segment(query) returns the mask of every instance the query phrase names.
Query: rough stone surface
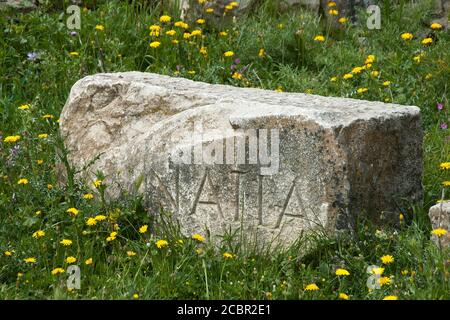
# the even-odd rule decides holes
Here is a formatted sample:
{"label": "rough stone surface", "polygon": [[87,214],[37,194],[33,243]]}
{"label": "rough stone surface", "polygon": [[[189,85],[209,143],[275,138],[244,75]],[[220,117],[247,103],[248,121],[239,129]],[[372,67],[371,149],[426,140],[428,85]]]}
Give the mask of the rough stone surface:
{"label": "rough stone surface", "polygon": [[[215,8],[215,16],[222,17],[224,11],[224,7],[229,4],[232,0],[218,0],[210,1],[204,4],[205,5],[200,5],[195,3],[191,4],[190,0],[181,0],[179,3],[183,18],[197,18],[200,16],[204,15],[204,8]],[[320,7],[320,0],[287,0],[279,4],[281,8],[285,10],[289,8],[301,7],[309,9],[318,12]],[[228,15],[231,17],[232,15],[239,16],[249,11],[253,6],[254,1],[250,0],[237,0],[239,6],[232,11],[233,13]]]}
{"label": "rough stone surface", "polygon": [[[419,109],[415,107],[340,98],[333,98],[297,93],[287,93],[209,84],[148,73],[131,72],[111,74],[99,74],[79,80],[73,87],[60,119],[61,132],[70,153],[69,161],[79,169],[99,158],[82,173],[91,180],[97,171],[105,173],[110,197],[119,197],[124,190],[143,194],[151,213],[157,215],[160,208],[172,212],[186,233],[210,231],[212,235],[222,234],[231,229],[240,228],[244,235],[255,235],[266,240],[279,236],[283,243],[290,243],[305,231],[316,230],[332,231],[351,228],[358,215],[366,214],[376,221],[382,211],[387,216],[397,217],[402,199],[417,200],[422,197],[421,179],[422,167],[422,134]],[[180,163],[179,157],[193,154],[192,165]],[[240,145],[244,141],[245,158],[242,162]],[[254,138],[243,140],[246,135]]]}
{"label": "rough stone surface", "polygon": [[[209,1],[202,5],[192,3],[188,0],[182,0],[178,2],[184,19],[190,17],[197,18],[203,14],[204,8],[214,8],[216,11],[216,15],[222,16],[224,7],[229,4],[232,0],[217,0]],[[324,13],[327,19],[334,19],[337,17],[328,15],[329,5],[330,0],[285,0],[279,2],[278,8],[284,11],[299,8],[304,8],[316,12]],[[332,9],[338,9],[340,16],[354,17],[357,7],[367,7],[371,2],[367,0],[335,0],[336,6]],[[239,6],[233,10],[233,15],[239,16],[255,7],[253,4],[258,1],[246,0],[237,0]]]}
{"label": "rough stone surface", "polygon": [[[436,229],[441,228],[446,230],[450,230],[450,201],[446,201],[435,205],[431,207],[429,211],[429,215],[432,225],[432,229]],[[448,232],[443,236],[439,238],[435,234],[431,237],[434,242],[439,245],[440,240],[442,246],[446,247],[450,247],[450,232]]]}
{"label": "rough stone surface", "polygon": [[27,11],[31,10],[36,9],[36,5],[32,1],[28,0],[0,0],[0,10],[6,9],[7,8],[11,8],[23,11]]}
{"label": "rough stone surface", "polygon": [[450,0],[435,0],[435,11],[433,15],[432,16],[432,20],[428,23],[438,23],[442,25],[444,29],[448,29],[449,25],[450,15]]}

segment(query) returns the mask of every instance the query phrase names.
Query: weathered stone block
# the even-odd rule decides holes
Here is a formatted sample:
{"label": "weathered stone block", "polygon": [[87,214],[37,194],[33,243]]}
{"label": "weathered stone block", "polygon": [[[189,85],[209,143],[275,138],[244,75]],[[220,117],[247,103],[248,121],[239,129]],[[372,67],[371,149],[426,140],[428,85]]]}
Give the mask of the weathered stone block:
{"label": "weathered stone block", "polygon": [[448,232],[450,229],[450,200],[445,202],[439,203],[431,207],[429,211],[429,215],[432,225],[432,229],[442,229],[447,230],[446,234],[440,237],[436,235],[432,235],[432,239],[435,243],[439,245],[439,241],[443,247],[450,247],[450,233]]}
{"label": "weathered stone block", "polygon": [[89,76],[77,82],[73,87],[60,119],[61,131],[70,154],[70,160],[76,168],[82,168],[98,156],[98,160],[84,172],[91,177],[97,171],[103,171],[107,178],[109,197],[119,197],[121,190],[132,191],[136,181],[144,180],[138,191],[144,195],[152,214],[158,215],[160,208],[173,212],[186,233],[211,231],[212,235],[222,234],[229,229],[241,228],[246,234],[256,234],[266,240],[279,236],[284,243],[292,243],[302,232],[320,229],[329,231],[350,228],[358,215],[365,214],[376,220],[379,214],[398,216],[400,199],[417,200],[422,197],[421,179],[422,169],[422,133],[419,108],[350,99],[324,97],[297,93],[287,93],[209,84],[147,73],[130,72]]}
{"label": "weathered stone block", "polygon": [[36,9],[36,5],[30,0],[0,0],[0,10],[2,10],[10,8],[18,10],[23,12],[26,11],[30,11],[34,9]]}

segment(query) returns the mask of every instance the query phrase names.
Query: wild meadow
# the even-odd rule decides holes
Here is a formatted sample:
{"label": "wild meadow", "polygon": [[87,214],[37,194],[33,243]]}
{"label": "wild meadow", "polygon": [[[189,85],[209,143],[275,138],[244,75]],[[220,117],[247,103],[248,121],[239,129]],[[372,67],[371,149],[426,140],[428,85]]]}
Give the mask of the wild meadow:
{"label": "wild meadow", "polygon": [[[231,19],[236,6],[232,1],[218,20],[209,9],[182,21],[176,9],[159,5],[140,5],[138,1],[86,1],[81,10],[81,29],[67,29],[69,0],[56,5],[49,1],[38,9],[25,13],[10,10],[0,12],[0,262],[0,299],[374,299],[450,299],[450,251],[429,241],[432,233],[443,235],[447,230],[432,230],[427,213],[430,206],[450,197],[450,34],[441,24],[429,24],[433,10],[432,1],[407,2],[382,9],[381,29],[369,30],[366,24],[367,14],[362,10],[355,21],[340,14],[331,1],[328,5],[336,14],[332,25],[307,10],[277,11],[277,1],[265,0],[245,16]],[[82,181],[67,161],[67,152],[58,131],[58,118],[72,85],[84,76],[97,73],[136,70],[235,86],[389,102],[420,107],[423,121],[424,199],[398,211],[398,223],[394,226],[377,226],[361,218],[355,230],[335,235],[316,233],[301,237],[292,247],[273,250],[248,245],[227,234],[219,244],[212,244],[206,234],[182,235],[168,212],[157,223],[151,218],[140,195],[131,195],[115,201],[104,196],[108,186],[100,175],[96,181]],[[67,279],[72,276],[70,266],[79,266],[80,288],[67,287]],[[61,169],[68,178],[61,182]]]}

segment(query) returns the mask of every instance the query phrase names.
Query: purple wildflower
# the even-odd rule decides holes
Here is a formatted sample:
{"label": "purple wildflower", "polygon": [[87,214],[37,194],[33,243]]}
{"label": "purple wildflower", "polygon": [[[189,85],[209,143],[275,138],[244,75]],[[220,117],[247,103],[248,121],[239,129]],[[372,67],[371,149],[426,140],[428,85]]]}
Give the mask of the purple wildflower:
{"label": "purple wildflower", "polygon": [[16,158],[18,155],[20,151],[20,145],[16,145],[11,149],[10,150],[10,155],[12,158]]}
{"label": "purple wildflower", "polygon": [[437,109],[439,110],[443,110],[444,106],[442,103],[438,103],[437,105]]}
{"label": "purple wildflower", "polygon": [[230,68],[233,72],[235,70],[237,66],[234,64],[233,63],[230,67]]}
{"label": "purple wildflower", "polygon": [[240,64],[241,62],[242,61],[238,58],[236,58],[234,62],[236,63],[234,64]]}
{"label": "purple wildflower", "polygon": [[70,36],[74,37],[78,35],[79,34],[75,31],[71,31],[70,34]]}
{"label": "purple wildflower", "polygon": [[440,128],[444,130],[448,128],[448,125],[446,123],[442,123],[440,126]]}

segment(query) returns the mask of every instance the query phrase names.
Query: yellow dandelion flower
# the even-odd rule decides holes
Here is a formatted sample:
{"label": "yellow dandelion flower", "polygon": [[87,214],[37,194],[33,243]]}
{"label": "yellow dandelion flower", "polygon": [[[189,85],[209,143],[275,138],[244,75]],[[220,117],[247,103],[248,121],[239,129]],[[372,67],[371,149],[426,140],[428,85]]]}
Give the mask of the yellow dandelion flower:
{"label": "yellow dandelion flower", "polygon": [[150,43],[149,46],[154,49],[158,48],[161,44],[162,43],[158,41],[154,41]]}
{"label": "yellow dandelion flower", "polygon": [[345,269],[340,268],[336,270],[335,274],[338,276],[348,276],[350,275],[349,271],[348,271]]}
{"label": "yellow dandelion flower", "polygon": [[21,138],[21,136],[17,135],[13,136],[8,136],[4,138],[4,142],[7,143],[14,143],[20,140]]}
{"label": "yellow dandelion flower", "polygon": [[202,34],[202,31],[198,29],[195,30],[194,29],[191,33],[191,36],[198,36]]}
{"label": "yellow dandelion flower", "polygon": [[444,236],[447,232],[448,231],[442,228],[438,228],[433,230],[432,229],[432,234],[435,235],[440,238],[440,237]]}
{"label": "yellow dandelion flower", "polygon": [[207,56],[208,52],[206,47],[201,47],[199,50],[200,54],[204,55],[202,56]]}
{"label": "yellow dandelion flower", "polygon": [[50,114],[45,114],[47,115],[43,115],[42,118],[43,119],[53,119],[54,117],[54,116]]}
{"label": "yellow dandelion flower", "polygon": [[37,261],[35,257],[30,257],[25,259],[24,258],[25,263],[31,264],[35,264]]}
{"label": "yellow dandelion flower", "polygon": [[335,16],[337,16],[339,14],[338,10],[332,9],[328,11],[329,14]]}
{"label": "yellow dandelion flower", "polygon": [[188,29],[189,27],[190,26],[186,23],[182,21],[179,21],[174,24],[177,28],[178,27],[185,29]]}
{"label": "yellow dandelion flower", "polygon": [[379,71],[372,71],[371,74],[372,77],[378,77],[379,75]]}
{"label": "yellow dandelion flower", "polygon": [[337,81],[337,77],[333,76],[335,77],[330,78],[331,83],[332,82],[336,82]]}
{"label": "yellow dandelion flower", "polygon": [[85,260],[85,265],[91,265],[93,262],[93,258],[87,258],[89,259]]}
{"label": "yellow dandelion flower", "polygon": [[167,15],[164,15],[160,17],[159,21],[162,23],[169,23],[171,21],[171,17]]}
{"label": "yellow dandelion flower", "polygon": [[438,30],[442,29],[442,25],[438,23],[432,23],[430,26],[430,28],[434,30]]}
{"label": "yellow dandelion flower", "polygon": [[383,86],[387,86],[386,87],[391,85],[391,81],[384,81],[383,84]]}
{"label": "yellow dandelion flower", "polygon": [[412,40],[414,36],[412,35],[414,34],[408,33],[403,33],[402,35],[401,33],[401,38],[406,41]]}
{"label": "yellow dandelion flower", "polygon": [[98,23],[95,27],[95,30],[102,31],[104,31],[105,27],[103,25],[99,24]]}
{"label": "yellow dandelion flower", "polygon": [[21,105],[17,108],[21,110],[26,110],[30,109],[31,105],[29,104],[24,104],[22,105]]}
{"label": "yellow dandelion flower", "polygon": [[8,257],[11,257],[13,254],[13,252],[11,251],[4,251],[4,255]]}
{"label": "yellow dandelion flower", "polygon": [[144,225],[139,228],[139,233],[144,234],[142,233],[146,233],[148,229],[148,225]]}
{"label": "yellow dandelion flower", "polygon": [[97,224],[97,220],[94,218],[91,217],[87,219],[86,224],[86,225],[91,226],[93,226]]}
{"label": "yellow dandelion flower", "polygon": [[363,67],[356,67],[352,69],[351,73],[353,74],[357,74],[361,73],[364,69]]}
{"label": "yellow dandelion flower", "polygon": [[349,73],[345,74],[343,77],[343,79],[347,79],[345,80],[353,78],[353,74]]}
{"label": "yellow dandelion flower", "polygon": [[205,19],[198,19],[197,18],[196,23],[202,25],[203,23],[204,25],[206,21],[205,20]]}
{"label": "yellow dandelion flower", "polygon": [[98,215],[93,218],[97,221],[102,221],[106,220],[107,217],[104,215]]}
{"label": "yellow dandelion flower", "polygon": [[365,61],[365,64],[370,64],[375,62],[376,60],[376,56],[374,55],[368,55]]}
{"label": "yellow dandelion flower", "polygon": [[450,170],[450,162],[444,162],[440,164],[440,169],[443,170]]}
{"label": "yellow dandelion flower", "polygon": [[348,18],[344,17],[340,17],[342,18],[339,18],[338,22],[342,24],[344,24],[348,22]]}
{"label": "yellow dandelion flower", "polygon": [[234,258],[234,255],[232,253],[226,252],[224,254],[223,252],[223,257],[226,259],[230,259]]}
{"label": "yellow dandelion flower", "polygon": [[337,2],[331,1],[327,3],[327,6],[330,7],[336,7],[337,4],[335,3]]}
{"label": "yellow dandelion flower", "polygon": [[25,178],[22,178],[18,180],[17,184],[20,185],[27,185],[29,182],[29,180]]}
{"label": "yellow dandelion flower", "polygon": [[176,30],[172,30],[174,29],[166,31],[166,35],[170,36],[174,36],[176,34]]}
{"label": "yellow dandelion flower", "polygon": [[212,8],[207,8],[205,11],[205,12],[210,14],[214,13],[214,9]]}
{"label": "yellow dandelion flower", "polygon": [[339,299],[344,300],[349,300],[349,296],[347,294],[343,293],[339,293]]}
{"label": "yellow dandelion flower", "polygon": [[73,207],[66,210],[66,212],[70,215],[74,216],[78,215],[79,211],[79,210]]}
{"label": "yellow dandelion flower", "polygon": [[317,35],[316,37],[315,35],[314,41],[319,42],[323,42],[325,41],[325,37],[322,35]]}
{"label": "yellow dandelion flower", "polygon": [[263,57],[265,56],[265,49],[263,48],[261,48],[258,53],[258,56],[262,58]]}
{"label": "yellow dandelion flower", "polygon": [[160,33],[160,31],[158,30],[153,30],[149,33],[150,37],[159,37]]}
{"label": "yellow dandelion flower", "polygon": [[200,242],[204,242],[205,240],[205,239],[202,235],[198,234],[194,234],[193,236],[192,234],[192,239],[196,240]]}
{"label": "yellow dandelion flower", "polygon": [[32,235],[32,237],[37,239],[45,236],[45,231],[41,230],[39,230],[35,231]]}
{"label": "yellow dandelion flower", "polygon": [[150,25],[149,28],[150,31],[157,32],[161,31],[162,27],[161,29],[161,26],[157,25]]}
{"label": "yellow dandelion flower", "polygon": [[138,298],[139,300],[139,296],[136,292],[134,295],[133,293],[133,299],[137,300]]}
{"label": "yellow dandelion flower", "polygon": [[389,295],[387,296],[386,296],[382,299],[385,300],[398,300],[398,297],[393,295]]}
{"label": "yellow dandelion flower", "polygon": [[64,239],[60,241],[60,245],[61,244],[64,246],[68,246],[72,245],[73,241],[72,243],[72,240],[66,239]]}
{"label": "yellow dandelion flower", "polygon": [[110,234],[106,239],[107,242],[110,242],[116,239],[117,233],[118,232],[111,232]]}
{"label": "yellow dandelion flower", "polygon": [[308,284],[305,288],[306,291],[315,291],[319,290],[319,287],[314,283],[310,284]]}
{"label": "yellow dandelion flower", "polygon": [[235,72],[234,74],[233,72],[232,78],[236,80],[241,80],[243,76],[241,73],[237,72]]}
{"label": "yellow dandelion flower", "polygon": [[168,244],[168,241],[164,240],[158,240],[157,242],[156,240],[156,245],[158,249],[160,249],[168,246],[169,242]]}
{"label": "yellow dandelion flower", "polygon": [[83,199],[90,200],[94,198],[93,194],[89,193],[83,195]]}
{"label": "yellow dandelion flower", "polygon": [[69,55],[73,57],[75,57],[79,56],[79,53],[77,52],[70,52]]}
{"label": "yellow dandelion flower", "polygon": [[442,183],[443,187],[450,187],[450,181],[443,181]]}
{"label": "yellow dandelion flower", "polygon": [[421,43],[426,46],[427,45],[429,45],[433,43],[433,39],[431,38],[426,38],[422,40]]}
{"label": "yellow dandelion flower", "polygon": [[40,159],[36,161],[38,165],[42,165],[44,162],[44,160]]}
{"label": "yellow dandelion flower", "polygon": [[70,257],[67,257],[65,261],[70,264],[74,263],[78,260],[74,257],[72,256],[68,256]]}
{"label": "yellow dandelion flower", "polygon": [[93,185],[95,188],[99,188],[101,185],[102,187],[103,181],[98,179],[93,182]]}
{"label": "yellow dandelion flower", "polygon": [[373,268],[371,271],[372,274],[377,275],[381,275],[383,274],[385,269],[380,267],[376,267],[378,268]]}
{"label": "yellow dandelion flower", "polygon": [[385,255],[381,257],[381,260],[383,264],[390,264],[394,262],[394,257],[391,255]]}
{"label": "yellow dandelion flower", "polygon": [[368,88],[358,88],[357,91],[359,94],[362,94],[367,92],[368,90]]}
{"label": "yellow dandelion flower", "polygon": [[58,268],[60,267],[53,269],[51,272],[52,275],[57,275],[65,272],[66,271],[62,268]]}
{"label": "yellow dandelion flower", "polygon": [[392,278],[388,277],[384,276],[386,277],[382,277],[379,279],[379,283],[381,286],[390,284],[391,283],[391,279]]}
{"label": "yellow dandelion flower", "polygon": [[133,251],[127,251],[127,256],[130,257],[136,256],[136,253]]}
{"label": "yellow dandelion flower", "polygon": [[223,55],[226,57],[233,57],[235,55],[233,51],[226,51]]}
{"label": "yellow dandelion flower", "polygon": [[219,33],[219,36],[224,37],[228,36],[228,33],[224,31],[223,31]]}

